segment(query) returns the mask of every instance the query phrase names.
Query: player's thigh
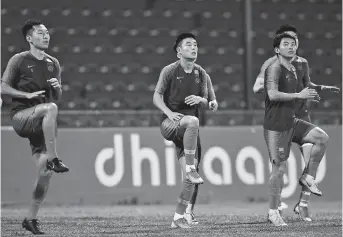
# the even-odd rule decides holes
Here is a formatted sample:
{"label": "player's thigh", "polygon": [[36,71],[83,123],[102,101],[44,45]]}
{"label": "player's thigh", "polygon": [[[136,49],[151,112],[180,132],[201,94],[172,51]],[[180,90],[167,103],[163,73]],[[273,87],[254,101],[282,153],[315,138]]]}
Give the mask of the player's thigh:
{"label": "player's thigh", "polygon": [[293,133],[293,129],[288,130],[280,132],[281,131],[273,131],[264,129],[264,137],[267,145],[268,153],[269,151],[270,162],[273,164],[279,165],[280,163],[285,161],[287,160],[289,156],[292,139]]}
{"label": "player's thigh", "polygon": [[42,121],[43,117],[38,113],[36,113],[36,106],[34,107],[28,108],[17,112],[13,117],[12,120],[12,125],[15,131],[19,136],[24,137],[28,137],[34,133],[38,132],[41,128]]}
{"label": "player's thigh", "polygon": [[320,143],[325,143],[328,141],[329,137],[326,132],[322,129],[312,124],[313,126],[308,128],[309,131],[306,133],[304,133],[303,140],[302,138],[303,143],[313,143],[311,144]]}
{"label": "player's thigh", "polygon": [[178,125],[176,135],[178,139],[183,139],[183,137],[187,128],[191,123],[194,126],[198,126],[199,128],[199,121],[197,117],[188,115],[186,115],[182,117],[179,122],[179,127]]}
{"label": "player's thigh", "polygon": [[310,118],[308,114],[305,115],[299,116],[298,116],[295,122],[295,126],[296,126],[294,133],[294,135],[292,141],[300,146],[307,142],[304,142],[303,139],[311,129],[315,127],[311,122]]}
{"label": "player's thigh", "polygon": [[324,132],[324,131],[315,125],[307,121],[300,119],[298,119],[296,125],[294,133],[293,142],[298,143],[296,144],[302,145],[306,143],[315,143],[320,139],[328,135]]}
{"label": "player's thigh", "polygon": [[180,121],[175,121],[175,122],[169,119],[170,118],[165,118],[162,122],[160,126],[160,131],[162,135],[165,139],[169,141],[173,141],[176,136],[177,136],[177,132],[180,124]]}

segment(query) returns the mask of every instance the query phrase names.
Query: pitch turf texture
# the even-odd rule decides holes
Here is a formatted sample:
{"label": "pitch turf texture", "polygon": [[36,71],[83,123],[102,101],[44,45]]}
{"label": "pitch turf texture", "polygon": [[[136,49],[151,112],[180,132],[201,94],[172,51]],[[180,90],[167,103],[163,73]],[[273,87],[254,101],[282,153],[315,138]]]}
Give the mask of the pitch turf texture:
{"label": "pitch turf texture", "polygon": [[[285,227],[275,227],[267,222],[266,217],[267,203],[255,203],[231,202],[223,204],[203,204],[196,207],[196,213],[200,224],[191,229],[171,229],[170,225],[174,211],[174,205],[128,206],[72,206],[66,207],[46,206],[42,208],[39,214],[41,225],[41,229],[47,233],[43,236],[62,236],[66,237],[83,236],[118,236],[122,237],[127,236],[207,236],[244,236],[265,237],[274,236],[281,237],[286,236],[307,237],[315,237],[342,236],[342,206],[340,202],[311,202],[313,223],[303,223],[292,211],[294,202],[288,202],[289,207],[284,213],[284,219],[289,225]],[[21,228],[21,221],[27,212],[26,207],[6,206],[1,209],[1,236],[30,236],[30,233]]]}

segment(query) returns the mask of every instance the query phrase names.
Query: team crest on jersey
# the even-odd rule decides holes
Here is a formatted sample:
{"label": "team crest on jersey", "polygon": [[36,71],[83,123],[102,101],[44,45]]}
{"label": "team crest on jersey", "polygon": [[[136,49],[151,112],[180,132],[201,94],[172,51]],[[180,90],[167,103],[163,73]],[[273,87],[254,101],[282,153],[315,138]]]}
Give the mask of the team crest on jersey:
{"label": "team crest on jersey", "polygon": [[285,156],[284,148],[280,148],[278,150],[279,156],[282,160],[283,158],[284,160]]}
{"label": "team crest on jersey", "polygon": [[195,81],[196,83],[200,83],[199,72],[200,71],[196,70],[194,71],[195,77]]}
{"label": "team crest on jersey", "polygon": [[54,70],[53,64],[48,64],[47,67],[50,72],[53,72]]}

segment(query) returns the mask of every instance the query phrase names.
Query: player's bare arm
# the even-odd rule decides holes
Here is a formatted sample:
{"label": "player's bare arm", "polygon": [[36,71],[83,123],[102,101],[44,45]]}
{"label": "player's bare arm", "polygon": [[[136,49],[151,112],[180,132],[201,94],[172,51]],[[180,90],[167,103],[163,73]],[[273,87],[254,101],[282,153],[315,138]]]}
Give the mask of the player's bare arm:
{"label": "player's bare arm", "polygon": [[156,86],[153,97],[153,102],[155,106],[159,109],[166,115],[167,115],[170,120],[175,121],[179,120],[181,119],[183,115],[179,113],[171,111],[166,105],[163,100],[163,96],[170,82],[170,80],[168,76],[167,75],[167,67],[163,68],[160,74],[159,79]]}
{"label": "player's bare arm", "polygon": [[264,92],[264,78],[265,72],[268,66],[272,64],[271,63],[277,60],[277,58],[275,55],[264,62],[257,77],[253,87],[253,92],[256,93],[260,93]]}
{"label": "player's bare arm", "polygon": [[271,101],[289,101],[297,99],[315,99],[318,95],[315,89],[304,88],[300,93],[288,93],[280,92],[278,89],[278,83],[280,79],[281,75],[281,68],[280,64],[275,63],[268,67],[266,71],[266,79],[265,77],[267,88],[267,92],[269,97]]}
{"label": "player's bare arm", "polygon": [[18,69],[18,65],[20,58],[19,54],[15,54],[9,61],[2,78],[1,81],[1,94],[8,95],[12,97],[19,98],[23,98],[30,99],[41,96],[44,96],[45,91],[44,90],[31,93],[20,91],[14,88],[16,83],[15,80],[17,75]]}
{"label": "player's bare arm", "polygon": [[318,85],[312,82],[310,78],[309,71],[309,65],[307,60],[306,59],[302,59],[305,61],[305,67],[304,65],[305,70],[304,81],[308,88],[309,87],[315,89],[319,92],[324,90],[336,93],[339,93],[341,89],[335,86],[322,85]]}
{"label": "player's bare arm", "polygon": [[218,103],[217,103],[215,94],[213,86],[211,80],[210,76],[207,73],[206,75],[208,91],[208,99],[209,103],[208,104],[210,109],[214,111],[216,111],[218,108]]}
{"label": "player's bare arm", "polygon": [[61,76],[61,70],[60,65],[57,59],[55,59],[55,61],[57,68],[58,72],[57,73],[57,78],[52,78],[48,80],[48,84],[49,82],[52,88],[53,88],[52,93],[52,99],[55,101],[57,101],[61,99],[62,93]]}
{"label": "player's bare arm", "polygon": [[264,90],[264,77],[262,77],[258,76],[256,79],[255,83],[253,87],[253,92],[256,93],[262,93]]}

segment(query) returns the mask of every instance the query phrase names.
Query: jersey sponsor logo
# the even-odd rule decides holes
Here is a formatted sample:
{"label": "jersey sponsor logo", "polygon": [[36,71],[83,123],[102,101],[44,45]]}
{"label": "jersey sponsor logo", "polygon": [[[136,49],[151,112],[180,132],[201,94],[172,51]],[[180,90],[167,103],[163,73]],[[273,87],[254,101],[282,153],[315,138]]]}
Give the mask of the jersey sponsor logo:
{"label": "jersey sponsor logo", "polygon": [[179,75],[176,79],[178,80],[183,79],[183,76],[179,77]]}

